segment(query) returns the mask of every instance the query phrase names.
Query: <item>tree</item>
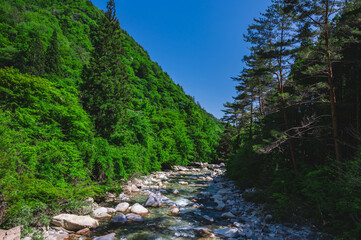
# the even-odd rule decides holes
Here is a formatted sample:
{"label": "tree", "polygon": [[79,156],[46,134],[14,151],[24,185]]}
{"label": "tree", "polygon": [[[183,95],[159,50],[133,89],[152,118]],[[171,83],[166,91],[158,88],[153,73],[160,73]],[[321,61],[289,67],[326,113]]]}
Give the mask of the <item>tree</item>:
{"label": "tree", "polygon": [[26,48],[25,52],[20,52],[21,60],[20,59],[21,64],[20,68],[25,72],[30,73],[36,76],[41,76],[44,72],[45,67],[44,64],[45,63],[44,58],[45,54],[44,53],[44,46],[37,31],[34,30],[29,33],[30,42],[27,49]]}
{"label": "tree", "polygon": [[125,98],[127,73],[125,65],[122,60],[122,55],[121,32],[118,19],[116,18],[115,5],[114,0],[110,0],[107,4],[107,10],[104,16],[101,20],[95,36],[94,47],[91,58],[90,63],[84,67],[83,74],[83,83],[81,86],[82,93],[81,98],[85,109],[92,117],[98,134],[106,139],[112,134],[117,123],[120,119],[126,103]]}
{"label": "tree", "polygon": [[313,50],[315,54],[311,55],[311,58],[307,59],[310,62],[314,61],[318,59],[319,64],[314,64],[309,67],[309,71],[315,74],[318,74],[325,77],[329,92],[329,100],[331,116],[334,147],[336,161],[341,162],[341,154],[338,124],[336,106],[337,100],[335,92],[335,84],[337,85],[336,80],[334,77],[334,63],[340,60],[339,51],[342,43],[334,41],[336,39],[332,36],[340,15],[349,9],[353,9],[356,5],[357,1],[329,0],[307,0],[291,1],[287,0],[288,4],[297,10],[299,14],[299,21],[308,23],[313,31],[313,36],[317,41],[317,47]]}
{"label": "tree", "polygon": [[50,40],[50,44],[45,54],[45,67],[46,73],[52,73],[56,75],[61,76],[62,74],[62,70],[61,59],[59,49],[59,42],[56,30],[54,30]]}
{"label": "tree", "polygon": [[[261,18],[255,20],[255,24],[249,26],[248,33],[245,37],[246,41],[252,44],[253,58],[255,62],[258,58],[263,59],[264,69],[267,72],[273,75],[274,85],[274,89],[278,89],[279,102],[281,111],[283,116],[284,128],[286,134],[290,127],[287,111],[287,103],[285,88],[293,59],[293,55],[292,55],[294,46],[293,41],[293,24],[291,15],[284,11],[285,8],[283,0],[274,0],[272,5],[268,8]],[[292,139],[290,137],[288,141],[290,155],[294,169],[297,169],[296,164],[294,147]],[[248,58],[248,62],[252,62],[252,58]]]}

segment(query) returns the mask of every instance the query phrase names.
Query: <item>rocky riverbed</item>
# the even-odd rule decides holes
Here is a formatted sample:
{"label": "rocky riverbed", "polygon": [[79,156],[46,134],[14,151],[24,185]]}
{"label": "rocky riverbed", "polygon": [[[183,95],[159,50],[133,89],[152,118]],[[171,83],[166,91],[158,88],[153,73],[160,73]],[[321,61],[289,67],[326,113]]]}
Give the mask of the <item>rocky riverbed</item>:
{"label": "rocky riverbed", "polygon": [[223,164],[215,164],[199,163],[192,167],[175,166],[172,170],[154,173],[128,182],[126,186],[123,186],[124,192],[118,196],[109,193],[102,203],[98,204],[89,199],[92,204],[93,212],[91,216],[80,216],[65,214],[55,216],[52,221],[53,227],[45,232],[46,239],[50,240],[71,239],[88,240],[163,239],[288,239],[333,239],[328,235],[320,232],[308,226],[299,226],[295,224],[283,224],[275,223],[272,216],[263,212],[262,206],[243,200],[244,191],[239,190],[232,182],[224,176]]}

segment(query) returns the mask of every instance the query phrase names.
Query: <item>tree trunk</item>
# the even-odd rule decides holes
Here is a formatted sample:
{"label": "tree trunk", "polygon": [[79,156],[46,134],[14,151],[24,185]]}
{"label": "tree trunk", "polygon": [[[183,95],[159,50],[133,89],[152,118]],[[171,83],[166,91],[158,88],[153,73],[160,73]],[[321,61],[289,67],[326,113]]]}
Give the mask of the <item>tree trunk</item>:
{"label": "tree trunk", "polygon": [[327,68],[328,74],[327,79],[328,77],[329,94],[330,100],[331,114],[332,120],[333,136],[335,152],[336,161],[340,164],[340,152],[338,140],[338,132],[336,114],[336,108],[335,104],[336,104],[335,92],[333,84],[333,73],[330,49],[329,37],[329,3],[330,2],[326,1],[325,22],[326,31],[325,32],[325,45],[327,53]]}
{"label": "tree trunk", "polygon": [[252,126],[253,128],[253,96],[251,99],[251,103],[250,118],[250,132],[249,136],[250,140],[252,139],[253,135]]}

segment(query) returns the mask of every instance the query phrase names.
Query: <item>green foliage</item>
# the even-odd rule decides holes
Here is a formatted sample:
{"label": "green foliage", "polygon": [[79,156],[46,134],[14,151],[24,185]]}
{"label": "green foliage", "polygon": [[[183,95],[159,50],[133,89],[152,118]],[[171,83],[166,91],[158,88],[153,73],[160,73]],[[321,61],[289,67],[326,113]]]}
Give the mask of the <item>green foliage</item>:
{"label": "green foliage", "polygon": [[361,239],[360,147],[361,110],[360,59],[361,38],[359,33],[361,10],[359,1],[310,1],[306,0],[298,1],[274,0],[269,8],[249,26],[245,41],[251,43],[251,54],[244,57],[246,67],[236,79],[240,83],[236,86],[237,94],[233,103],[226,103],[225,118],[233,128],[233,138],[229,136],[229,130],[224,131],[220,145],[219,156],[227,160],[227,174],[244,187],[256,187],[262,190],[247,195],[250,200],[263,199],[274,215],[284,220],[301,221],[310,220],[324,230],[332,233],[343,239]]}
{"label": "green foliage", "polygon": [[8,227],[23,223],[26,228],[47,225],[50,215],[67,209],[75,212],[80,198],[99,195],[107,191],[120,193],[119,181],[141,173],[145,174],[177,164],[185,165],[193,161],[212,161],[216,159],[216,150],[221,129],[219,122],[196,103],[193,98],[185,94],[182,88],[174,83],[167,73],[163,72],[160,66],[151,60],[147,52],[120,27],[115,15],[114,1],[109,1],[106,13],[96,9],[89,0],[69,1],[6,1],[0,1],[0,187],[0,197],[5,204],[0,204],[1,226]]}

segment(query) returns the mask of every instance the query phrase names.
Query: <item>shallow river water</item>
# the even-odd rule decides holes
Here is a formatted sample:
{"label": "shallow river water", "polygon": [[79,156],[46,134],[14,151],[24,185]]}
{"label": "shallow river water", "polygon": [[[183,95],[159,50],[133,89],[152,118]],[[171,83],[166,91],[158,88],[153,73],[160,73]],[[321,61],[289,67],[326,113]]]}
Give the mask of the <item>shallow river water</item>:
{"label": "shallow river water", "polygon": [[[262,206],[247,202],[242,197],[242,191],[237,189],[233,183],[223,176],[223,171],[220,165],[208,165],[195,167],[183,168],[161,173],[163,176],[159,179],[156,174],[141,179],[150,184],[142,186],[141,191],[137,193],[129,194],[130,200],[128,201],[131,207],[134,203],[144,204],[150,192],[162,194],[176,204],[180,211],[177,215],[170,215],[171,206],[165,205],[157,208],[147,207],[151,214],[143,216],[145,220],[141,223],[129,222],[116,226],[109,224],[110,219],[102,220],[100,226],[81,238],[87,240],[93,239],[98,240],[127,240],[155,239],[159,240],[174,239],[268,239],[333,239],[308,226],[300,226],[293,224],[287,226],[280,224],[273,223],[272,216],[265,214],[262,210]],[[103,206],[115,208],[119,201],[107,203]],[[161,189],[154,184],[161,182]],[[173,193],[175,189],[180,192],[176,194]],[[223,202],[218,202],[217,197]]]}

